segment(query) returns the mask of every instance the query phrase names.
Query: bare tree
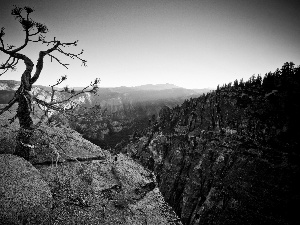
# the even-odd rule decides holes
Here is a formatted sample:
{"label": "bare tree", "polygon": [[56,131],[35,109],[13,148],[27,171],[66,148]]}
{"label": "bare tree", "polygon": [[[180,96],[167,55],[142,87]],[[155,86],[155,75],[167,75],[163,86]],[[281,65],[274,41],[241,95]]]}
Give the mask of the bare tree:
{"label": "bare tree", "polygon": [[[47,27],[43,24],[35,21],[31,19],[31,14],[34,10],[29,7],[20,8],[15,5],[10,14],[21,24],[25,33],[24,44],[18,47],[11,45],[5,45],[3,37],[5,36],[4,27],[0,30],[0,52],[4,53],[7,57],[7,60],[0,65],[0,76],[7,72],[9,70],[14,70],[20,61],[23,61],[26,67],[21,77],[21,84],[15,94],[6,107],[0,109],[0,115],[9,109],[16,103],[18,104],[17,112],[13,119],[19,118],[20,129],[17,138],[17,143],[15,151],[15,154],[28,160],[31,147],[30,141],[34,128],[32,117],[31,119],[32,101],[34,101],[51,109],[60,110],[57,106],[58,102],[51,101],[50,103],[45,102],[34,97],[31,92],[33,84],[39,79],[43,66],[45,56],[51,56],[51,61],[54,60],[67,69],[69,64],[64,63],[57,56],[53,55],[54,52],[81,61],[83,66],[86,66],[86,60],[82,59],[81,56],[83,50],[78,54],[71,53],[66,51],[64,47],[77,46],[78,41],[70,42],[62,42],[55,38],[51,41],[47,41],[44,35],[48,32]],[[48,50],[40,51],[39,54],[34,73],[33,74],[34,64],[30,58],[20,52],[31,42],[35,44],[40,43],[47,45]],[[94,88],[87,91],[95,91],[99,78],[90,84]]]}

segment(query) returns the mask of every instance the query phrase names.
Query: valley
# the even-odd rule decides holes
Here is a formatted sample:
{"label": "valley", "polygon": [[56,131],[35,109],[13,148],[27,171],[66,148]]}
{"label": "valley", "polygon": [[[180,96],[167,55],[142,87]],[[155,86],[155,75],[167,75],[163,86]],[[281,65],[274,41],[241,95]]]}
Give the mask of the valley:
{"label": "valley", "polygon": [[[149,119],[156,118],[161,108],[165,106],[174,107],[181,104],[185,99],[198,96],[211,90],[205,89],[192,90],[181,88],[171,84],[161,84],[159,85],[145,85],[134,87],[99,88],[96,94],[86,93],[76,96],[72,101],[77,108],[73,111],[74,115],[70,116],[69,114],[59,113],[52,110],[49,115],[51,120],[58,122],[71,127],[83,135],[83,137],[103,148],[113,148],[119,143],[128,142],[132,134],[137,131],[147,128],[149,124]],[[21,82],[13,81],[2,81],[0,83],[0,104],[7,104],[12,97],[19,86]],[[49,102],[51,98],[51,87],[36,85],[33,89],[34,95],[41,99]],[[56,101],[60,101],[69,97],[71,93],[63,92],[63,88],[57,88],[54,97]],[[35,106],[35,115],[40,117],[43,113],[39,107]],[[74,87],[75,93],[83,89],[79,87]],[[66,103],[63,107],[69,108],[71,103]]]}

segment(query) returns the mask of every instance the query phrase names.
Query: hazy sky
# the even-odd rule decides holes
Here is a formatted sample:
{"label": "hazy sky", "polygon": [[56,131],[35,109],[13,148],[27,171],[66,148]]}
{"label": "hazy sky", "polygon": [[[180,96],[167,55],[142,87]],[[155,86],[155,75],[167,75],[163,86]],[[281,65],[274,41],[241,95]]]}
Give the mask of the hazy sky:
{"label": "hazy sky", "polygon": [[[75,52],[84,49],[83,57],[88,61],[88,67],[82,67],[79,61],[67,59],[63,61],[71,64],[68,70],[55,62],[50,63],[49,56],[45,61],[44,69],[37,83],[45,85],[52,84],[62,75],[69,75],[67,83],[71,86],[82,86],[87,85],[98,76],[101,80],[100,86],[104,87],[123,86],[134,86],[144,84],[170,83],[187,88],[199,88],[212,87],[243,78],[247,80],[251,75],[264,74],[282,66],[284,62],[293,61],[296,65],[300,65],[300,8],[296,1],[282,0],[148,0],[17,0],[1,0],[0,9],[0,27],[5,27],[6,35],[3,40],[8,44],[21,45],[24,38],[24,34],[20,25],[10,14],[13,5],[34,7],[36,11],[32,14],[32,18],[47,25],[49,29],[47,36],[50,40],[54,37],[63,41],[68,42],[79,40],[79,44]],[[36,46],[32,43],[23,53],[28,54],[35,64],[39,50],[46,49],[47,46]],[[1,75],[0,79],[10,79],[19,80],[25,66],[19,63],[18,71]],[[0,62],[5,62],[6,56],[0,52]]]}

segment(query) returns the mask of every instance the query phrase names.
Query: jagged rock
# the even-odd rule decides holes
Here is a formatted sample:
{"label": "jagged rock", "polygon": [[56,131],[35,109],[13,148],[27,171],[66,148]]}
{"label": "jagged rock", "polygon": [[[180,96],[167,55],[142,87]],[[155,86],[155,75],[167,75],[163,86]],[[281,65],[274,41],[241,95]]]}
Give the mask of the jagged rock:
{"label": "jagged rock", "polygon": [[0,221],[1,224],[46,224],[48,221],[52,205],[52,195],[49,186],[42,178],[38,170],[35,168],[28,162],[23,159],[13,155],[7,154],[1,154],[0,157]]}

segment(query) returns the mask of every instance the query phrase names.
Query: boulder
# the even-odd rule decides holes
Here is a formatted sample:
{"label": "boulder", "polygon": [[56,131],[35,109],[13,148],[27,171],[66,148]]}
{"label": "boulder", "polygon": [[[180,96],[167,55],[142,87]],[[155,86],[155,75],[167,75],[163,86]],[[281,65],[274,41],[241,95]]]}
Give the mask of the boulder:
{"label": "boulder", "polygon": [[38,170],[22,158],[8,154],[1,154],[0,158],[0,218],[1,224],[47,224],[52,206],[52,195],[49,186],[42,178]]}

